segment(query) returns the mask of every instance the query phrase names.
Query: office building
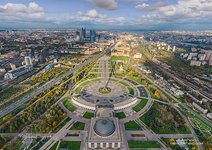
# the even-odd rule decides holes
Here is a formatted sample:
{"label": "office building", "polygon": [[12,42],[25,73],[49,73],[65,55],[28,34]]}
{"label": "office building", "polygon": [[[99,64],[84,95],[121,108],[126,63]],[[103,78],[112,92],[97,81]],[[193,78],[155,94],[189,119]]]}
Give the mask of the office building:
{"label": "office building", "polygon": [[81,33],[81,38],[83,41],[86,37],[86,28],[82,28]]}
{"label": "office building", "polygon": [[95,30],[90,30],[90,42],[96,42],[96,34]]}

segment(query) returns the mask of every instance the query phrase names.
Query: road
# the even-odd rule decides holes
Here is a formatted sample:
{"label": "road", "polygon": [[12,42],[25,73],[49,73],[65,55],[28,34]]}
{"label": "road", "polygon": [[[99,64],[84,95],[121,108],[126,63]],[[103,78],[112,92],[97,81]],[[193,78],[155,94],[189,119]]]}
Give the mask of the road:
{"label": "road", "polygon": [[178,108],[174,107],[175,110],[181,115],[188,125],[192,134],[198,148],[198,150],[203,150],[201,143],[198,138],[194,130],[192,125],[191,124],[189,120]]}
{"label": "road", "polygon": [[198,118],[204,122],[211,127],[212,127],[212,123],[198,114],[198,113],[195,112],[186,105],[184,104],[179,100],[172,95],[164,89],[158,85],[148,77],[142,73],[140,72],[141,71],[137,69],[137,72],[141,74],[148,80],[155,86],[159,89],[165,93],[174,100],[178,103],[185,109],[189,111]]}
{"label": "road", "polygon": [[0,110],[0,118],[1,118],[8,114],[23,104],[27,102],[35,96],[38,95],[49,88],[53,86],[58,82],[62,80],[63,78],[68,76],[70,75],[82,67],[87,65],[95,61],[101,57],[106,53],[106,54],[110,52],[111,50],[115,45],[116,44],[112,44],[112,45],[105,49],[103,52],[92,57],[86,61],[85,61],[81,64],[80,64],[61,75],[55,79],[53,79],[42,86],[35,90],[31,93],[30,93],[24,97],[20,99],[8,106]]}
{"label": "road", "polygon": [[193,91],[197,93],[203,97],[210,101],[212,101],[212,97],[210,93],[211,92],[207,93],[205,90],[194,84],[190,81],[187,79],[181,77],[181,76],[174,72],[173,74],[173,71],[167,70],[158,65],[153,62],[151,62],[151,64],[156,66],[157,67],[162,71],[175,80],[180,83],[184,86],[187,87]]}
{"label": "road", "polygon": [[148,62],[153,68],[158,69],[163,72],[167,75],[169,76],[179,83],[197,93],[208,100],[212,101],[212,96],[210,92],[208,93],[206,89],[201,88],[193,83],[189,80],[184,77],[184,75],[177,72],[176,72],[169,70],[166,69],[159,65],[153,61],[143,53],[142,53],[144,57],[148,60]]}

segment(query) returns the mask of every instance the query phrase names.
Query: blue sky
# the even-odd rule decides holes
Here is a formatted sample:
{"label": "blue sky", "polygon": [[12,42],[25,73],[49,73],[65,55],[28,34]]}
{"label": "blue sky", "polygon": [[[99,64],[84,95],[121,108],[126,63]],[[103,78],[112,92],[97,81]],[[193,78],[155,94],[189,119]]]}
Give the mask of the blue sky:
{"label": "blue sky", "polygon": [[24,0],[0,0],[0,28],[79,28],[82,26],[90,28],[103,29],[121,29],[144,30],[212,30],[212,0],[36,0],[32,1]]}

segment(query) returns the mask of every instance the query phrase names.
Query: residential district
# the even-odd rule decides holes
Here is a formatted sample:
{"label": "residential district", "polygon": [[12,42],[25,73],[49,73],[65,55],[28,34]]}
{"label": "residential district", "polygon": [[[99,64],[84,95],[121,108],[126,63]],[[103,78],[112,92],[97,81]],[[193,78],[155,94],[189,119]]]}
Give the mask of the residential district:
{"label": "residential district", "polygon": [[30,150],[93,150],[97,149],[120,150],[149,149],[211,150],[212,146],[212,55],[212,32],[208,31],[200,32],[173,31],[149,32],[129,32],[105,31],[82,28],[77,30],[73,29],[67,30],[0,30],[0,149],[9,150],[17,149]]}

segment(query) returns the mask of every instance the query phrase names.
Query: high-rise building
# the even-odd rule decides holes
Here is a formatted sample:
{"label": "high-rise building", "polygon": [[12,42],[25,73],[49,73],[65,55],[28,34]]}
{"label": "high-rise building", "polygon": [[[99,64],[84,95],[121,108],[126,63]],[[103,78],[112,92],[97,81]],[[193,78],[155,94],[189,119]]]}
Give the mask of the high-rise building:
{"label": "high-rise building", "polygon": [[175,52],[176,48],[176,46],[174,46],[172,51]]}
{"label": "high-rise building", "polygon": [[32,66],[32,61],[31,57],[27,56],[25,58],[25,64],[28,66]]}
{"label": "high-rise building", "polygon": [[86,38],[86,28],[82,28],[81,34],[81,38],[84,39]]}
{"label": "high-rise building", "polygon": [[80,32],[78,30],[76,33],[76,41],[79,41],[80,39]]}
{"label": "high-rise building", "polygon": [[167,51],[170,51],[171,48],[169,44],[168,47]]}
{"label": "high-rise building", "polygon": [[96,42],[96,34],[95,30],[90,30],[90,41],[92,42]]}

